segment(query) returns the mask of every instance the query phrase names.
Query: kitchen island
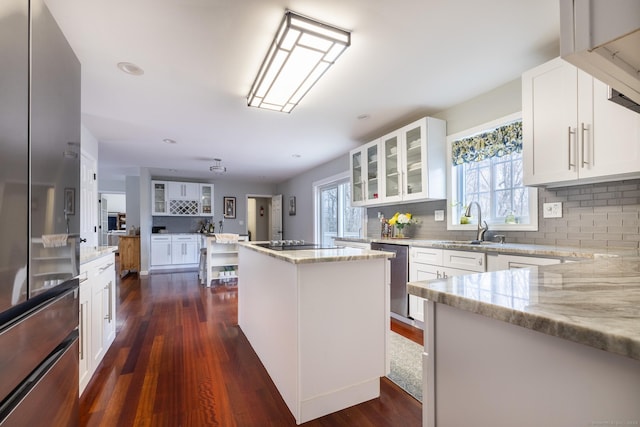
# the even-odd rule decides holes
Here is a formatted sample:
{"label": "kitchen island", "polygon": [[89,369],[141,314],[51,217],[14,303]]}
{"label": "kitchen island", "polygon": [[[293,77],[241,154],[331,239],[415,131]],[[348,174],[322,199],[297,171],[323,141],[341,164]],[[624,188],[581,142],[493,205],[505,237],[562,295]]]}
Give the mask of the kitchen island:
{"label": "kitchen island", "polygon": [[457,276],[448,279],[409,283],[409,293],[425,299],[425,350],[423,356],[423,426],[489,425],[494,426],[552,426],[640,425],[640,256],[600,257],[575,263]]}
{"label": "kitchen island", "polygon": [[388,372],[386,350],[389,325],[389,264],[387,259],[394,254],[353,248],[277,251],[248,243],[239,243],[239,268],[243,271],[238,280],[238,323],[275,384],[283,399],[299,424],[380,396],[380,378]]}

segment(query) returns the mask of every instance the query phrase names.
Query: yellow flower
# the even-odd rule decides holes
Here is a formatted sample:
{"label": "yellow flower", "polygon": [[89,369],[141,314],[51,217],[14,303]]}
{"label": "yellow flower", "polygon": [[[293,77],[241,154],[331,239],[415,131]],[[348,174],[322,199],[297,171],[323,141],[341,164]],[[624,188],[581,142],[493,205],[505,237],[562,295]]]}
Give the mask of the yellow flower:
{"label": "yellow flower", "polygon": [[397,213],[390,219],[389,219],[388,223],[391,225],[395,225],[397,222],[398,217],[398,213]]}

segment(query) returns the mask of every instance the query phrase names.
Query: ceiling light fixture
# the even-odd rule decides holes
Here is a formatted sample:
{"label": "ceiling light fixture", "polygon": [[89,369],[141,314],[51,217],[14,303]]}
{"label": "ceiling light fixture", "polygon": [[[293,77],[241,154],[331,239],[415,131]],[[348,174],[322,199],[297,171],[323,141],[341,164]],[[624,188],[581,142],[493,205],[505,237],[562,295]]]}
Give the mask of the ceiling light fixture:
{"label": "ceiling light fixture", "polygon": [[119,62],[118,64],[117,62],[117,67],[122,71],[128,74],[137,76],[142,75],[144,74],[144,70],[135,64],[128,62]]}
{"label": "ceiling light fixture", "polygon": [[210,167],[210,171],[217,174],[222,174],[226,172],[227,171],[226,167],[222,166],[221,163],[221,159],[217,158],[214,159],[214,164]]}
{"label": "ceiling light fixture", "polygon": [[247,100],[249,106],[290,113],[316,82],[350,44],[350,32],[313,20],[290,11],[287,11],[248,95]]}
{"label": "ceiling light fixture", "polygon": [[178,142],[174,140],[169,138],[165,138],[164,140],[163,138],[163,142],[169,144],[175,144]]}

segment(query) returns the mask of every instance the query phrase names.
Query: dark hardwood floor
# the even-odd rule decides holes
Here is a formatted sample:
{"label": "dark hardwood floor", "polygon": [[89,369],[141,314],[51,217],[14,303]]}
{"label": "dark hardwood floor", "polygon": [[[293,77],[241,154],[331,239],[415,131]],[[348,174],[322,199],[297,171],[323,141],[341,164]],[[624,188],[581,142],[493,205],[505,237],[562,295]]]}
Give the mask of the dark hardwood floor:
{"label": "dark hardwood floor", "polygon": [[[295,421],[237,323],[237,287],[204,288],[198,285],[196,272],[157,274],[140,278],[132,273],[120,281],[118,299],[117,337],[80,400],[81,426],[186,426],[296,426]],[[421,404],[389,380],[382,378],[381,397],[303,424],[312,427],[343,426],[421,426]],[[400,324],[393,327],[413,339],[420,335]]]}

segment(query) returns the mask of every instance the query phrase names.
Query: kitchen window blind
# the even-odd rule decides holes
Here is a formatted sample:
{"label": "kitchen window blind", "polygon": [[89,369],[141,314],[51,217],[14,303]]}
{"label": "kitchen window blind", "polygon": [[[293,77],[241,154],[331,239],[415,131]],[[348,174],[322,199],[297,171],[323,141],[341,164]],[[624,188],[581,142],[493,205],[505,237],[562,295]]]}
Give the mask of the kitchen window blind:
{"label": "kitchen window blind", "polygon": [[522,153],[522,121],[519,120],[473,136],[454,141],[452,144],[452,160],[453,166],[460,165],[465,163],[478,162],[494,157],[500,157],[514,153]]}

